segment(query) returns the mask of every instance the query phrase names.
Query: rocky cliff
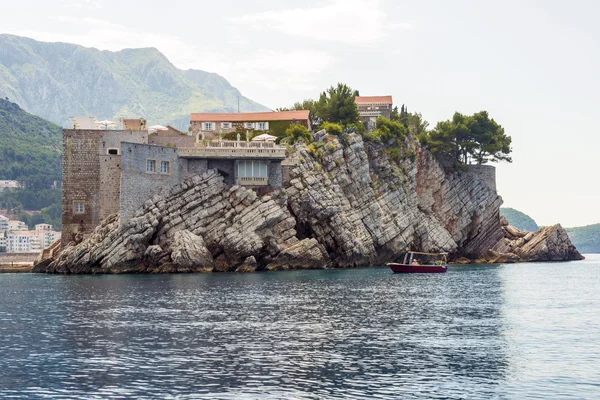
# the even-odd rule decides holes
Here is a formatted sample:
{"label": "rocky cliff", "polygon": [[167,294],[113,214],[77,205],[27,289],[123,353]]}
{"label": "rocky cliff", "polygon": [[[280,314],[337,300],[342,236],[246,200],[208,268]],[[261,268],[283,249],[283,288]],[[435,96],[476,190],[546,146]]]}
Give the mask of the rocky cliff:
{"label": "rocky cliff", "polygon": [[[457,256],[480,257],[502,241],[507,232],[500,223],[499,210],[502,200],[494,191],[468,173],[444,169],[433,156],[413,141],[408,140],[399,160],[390,160],[383,145],[365,144],[359,135],[350,135],[342,142],[321,132],[315,135],[316,143],[307,147],[300,145],[295,148],[298,165],[290,172],[290,182],[280,191],[261,198],[253,191],[237,186],[227,187],[217,171],[210,171],[201,176],[194,176],[168,192],[146,201],[134,218],[120,228],[118,215],[107,218],[86,241],[66,247],[56,258],[47,259],[36,266],[37,272],[78,273],[251,271],[280,269],[344,267],[382,264],[397,259],[408,248],[432,251],[447,251]],[[573,254],[563,253],[564,260]]]}

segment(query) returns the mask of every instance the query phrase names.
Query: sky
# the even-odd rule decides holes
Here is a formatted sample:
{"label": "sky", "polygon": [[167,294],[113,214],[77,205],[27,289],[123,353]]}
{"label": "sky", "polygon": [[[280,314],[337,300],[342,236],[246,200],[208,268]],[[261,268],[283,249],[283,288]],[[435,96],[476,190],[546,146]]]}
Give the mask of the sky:
{"label": "sky", "polygon": [[260,0],[252,1],[230,0],[211,1],[99,0],[1,0],[0,33],[10,33],[45,41],[63,41],[106,50],[140,47],[157,47],[176,67],[206,70],[224,76],[247,97],[272,108],[290,105],[299,100],[318,97],[318,93],[340,81],[367,95],[393,95],[395,105],[407,104],[409,111],[420,112],[432,127],[438,121],[450,119],[455,111],[468,114],[486,109],[513,139],[513,164],[497,164],[497,187],[506,207],[513,207],[530,215],[541,225],[580,226],[600,222],[600,136],[598,119],[600,106],[600,23],[600,1],[512,0],[497,1],[463,0],[322,0],[316,1]]}

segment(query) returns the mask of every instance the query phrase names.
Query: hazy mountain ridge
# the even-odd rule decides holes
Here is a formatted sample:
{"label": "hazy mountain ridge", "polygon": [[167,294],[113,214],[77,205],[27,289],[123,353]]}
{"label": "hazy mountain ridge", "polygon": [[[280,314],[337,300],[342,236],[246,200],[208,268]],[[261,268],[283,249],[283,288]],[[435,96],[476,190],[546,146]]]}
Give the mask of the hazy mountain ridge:
{"label": "hazy mountain ridge", "polygon": [[30,112],[62,125],[66,125],[68,115],[94,115],[101,119],[115,119],[121,116],[146,116],[151,124],[157,123],[164,124],[177,122],[180,127],[187,124],[190,113],[203,111],[230,112],[237,111],[239,95],[240,111],[268,111],[266,107],[246,98],[224,78],[216,74],[197,70],[180,70],[155,48],[126,49],[116,52],[102,51],[73,44],[39,42],[32,39],[10,35],[0,34],[0,97],[8,97]]}

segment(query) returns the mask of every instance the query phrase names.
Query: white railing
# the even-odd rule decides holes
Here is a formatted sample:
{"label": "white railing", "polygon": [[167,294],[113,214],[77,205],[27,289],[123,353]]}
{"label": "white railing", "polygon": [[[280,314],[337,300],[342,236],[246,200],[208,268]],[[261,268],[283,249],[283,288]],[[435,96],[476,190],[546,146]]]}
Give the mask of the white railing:
{"label": "white railing", "polygon": [[237,177],[237,183],[238,185],[247,186],[267,186],[268,184],[268,178],[266,177]]}
{"label": "white railing", "polygon": [[179,156],[184,157],[211,158],[275,158],[284,159],[286,155],[286,151],[285,147],[279,146],[271,142],[254,142],[220,141],[204,143],[200,142],[193,148],[179,148]]}

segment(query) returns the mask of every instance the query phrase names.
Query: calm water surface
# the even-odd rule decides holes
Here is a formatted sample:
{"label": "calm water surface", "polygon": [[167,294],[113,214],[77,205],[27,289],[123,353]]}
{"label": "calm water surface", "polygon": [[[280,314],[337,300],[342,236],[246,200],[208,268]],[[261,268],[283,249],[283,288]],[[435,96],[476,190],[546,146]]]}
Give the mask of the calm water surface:
{"label": "calm water surface", "polygon": [[425,398],[600,398],[600,256],[589,256],[587,261],[573,263],[454,267],[442,275],[394,275],[386,268],[333,271],[279,272],[275,273],[148,276],[51,276],[27,274],[0,274],[0,398],[135,398],[220,399],[239,398],[334,399],[351,398],[402,399]]}

